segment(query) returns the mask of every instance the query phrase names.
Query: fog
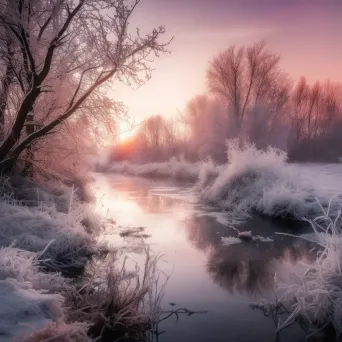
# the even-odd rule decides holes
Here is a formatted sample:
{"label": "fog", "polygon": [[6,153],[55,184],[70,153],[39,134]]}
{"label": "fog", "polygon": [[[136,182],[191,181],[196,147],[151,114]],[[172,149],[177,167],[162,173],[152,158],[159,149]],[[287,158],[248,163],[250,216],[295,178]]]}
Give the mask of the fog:
{"label": "fog", "polygon": [[342,126],[342,85],[328,81],[309,84],[304,77],[298,80],[292,80],[281,67],[281,58],[274,52],[269,50],[263,41],[250,46],[231,47],[214,57],[209,63],[207,74],[208,92],[189,100],[186,109],[176,117],[166,118],[159,114],[151,117],[142,122],[133,136],[113,146],[110,157],[112,161],[127,160],[138,162],[146,162],[167,160],[173,156],[183,156],[189,160],[195,161],[210,158],[219,163],[226,162],[226,140],[236,138],[253,143],[260,149],[270,146],[282,149],[288,153],[290,161],[319,161],[338,162],[342,152],[339,132]]}

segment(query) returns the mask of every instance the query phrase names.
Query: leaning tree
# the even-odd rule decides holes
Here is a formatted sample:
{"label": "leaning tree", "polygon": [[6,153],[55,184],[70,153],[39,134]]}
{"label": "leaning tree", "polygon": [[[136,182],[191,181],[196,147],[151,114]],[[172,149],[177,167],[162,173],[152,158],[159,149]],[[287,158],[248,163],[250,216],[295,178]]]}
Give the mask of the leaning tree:
{"label": "leaning tree", "polygon": [[151,57],[167,51],[167,46],[170,41],[160,42],[160,38],[165,32],[164,25],[144,34],[130,25],[132,14],[141,0],[0,0],[0,166],[1,170],[10,170],[23,155],[33,160],[32,146],[37,144],[46,145],[68,122],[73,124],[69,134],[75,137],[80,120],[85,123],[95,122],[97,127],[117,111],[118,105],[107,94],[113,82],[135,83],[140,85],[151,76]]}

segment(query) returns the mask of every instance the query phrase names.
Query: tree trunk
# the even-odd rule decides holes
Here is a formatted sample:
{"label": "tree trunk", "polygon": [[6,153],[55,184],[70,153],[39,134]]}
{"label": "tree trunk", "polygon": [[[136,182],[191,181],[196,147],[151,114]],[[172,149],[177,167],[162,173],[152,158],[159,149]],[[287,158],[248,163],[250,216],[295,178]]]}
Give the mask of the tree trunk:
{"label": "tree trunk", "polygon": [[[23,176],[30,177],[34,176],[33,175],[33,168],[34,152],[32,144],[31,144],[27,146],[26,151],[26,158],[23,171]],[[31,107],[31,112],[27,115],[26,132],[27,136],[28,136],[33,133],[34,133],[35,127],[33,123],[34,119],[34,114]]]}
{"label": "tree trunk", "polygon": [[0,140],[1,142],[4,138],[5,122],[5,113],[7,106],[9,91],[10,85],[12,84],[14,76],[13,68],[11,63],[14,53],[12,46],[11,40],[8,36],[7,41],[7,58],[5,74],[1,83],[0,100]]}

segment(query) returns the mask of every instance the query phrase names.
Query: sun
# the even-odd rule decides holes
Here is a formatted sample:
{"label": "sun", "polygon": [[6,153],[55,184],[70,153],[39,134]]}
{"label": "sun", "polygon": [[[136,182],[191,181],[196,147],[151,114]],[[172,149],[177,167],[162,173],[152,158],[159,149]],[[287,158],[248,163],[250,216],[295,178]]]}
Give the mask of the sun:
{"label": "sun", "polygon": [[118,141],[120,142],[124,142],[131,139],[134,135],[136,130],[135,127],[133,127],[128,123],[124,121],[122,122],[120,122],[118,126]]}

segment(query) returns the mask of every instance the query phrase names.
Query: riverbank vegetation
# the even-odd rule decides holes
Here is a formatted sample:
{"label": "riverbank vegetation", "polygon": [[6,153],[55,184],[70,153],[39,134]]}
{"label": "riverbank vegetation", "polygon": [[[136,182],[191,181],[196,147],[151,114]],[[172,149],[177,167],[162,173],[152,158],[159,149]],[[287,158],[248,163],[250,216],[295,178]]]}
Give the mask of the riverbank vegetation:
{"label": "riverbank vegetation", "polygon": [[159,317],[162,313],[160,305],[167,279],[160,274],[157,269],[158,255],[154,255],[143,243],[146,257],[145,262],[141,269],[136,265],[126,266],[127,258],[122,262],[119,251],[110,249],[105,245],[96,243],[95,235],[101,231],[100,221],[92,211],[90,204],[80,202],[73,190],[61,184],[50,188],[22,179],[18,187],[19,180],[7,179],[2,180],[0,226],[0,296],[2,303],[0,317],[1,339],[7,340],[28,341],[32,342],[58,338],[62,341],[109,341],[124,337],[143,340],[146,334],[151,333],[152,326],[158,324]]}

